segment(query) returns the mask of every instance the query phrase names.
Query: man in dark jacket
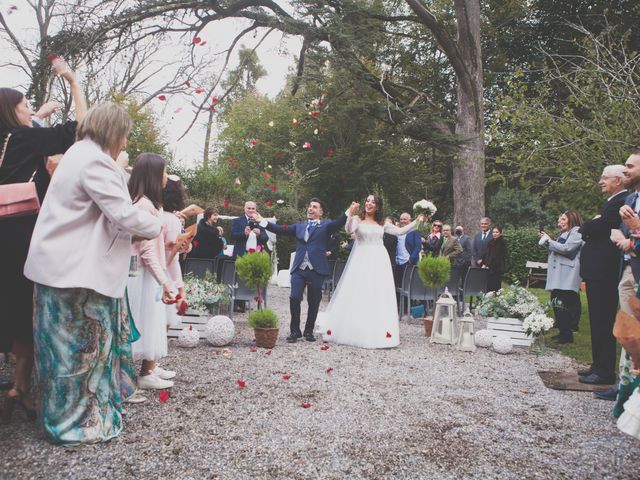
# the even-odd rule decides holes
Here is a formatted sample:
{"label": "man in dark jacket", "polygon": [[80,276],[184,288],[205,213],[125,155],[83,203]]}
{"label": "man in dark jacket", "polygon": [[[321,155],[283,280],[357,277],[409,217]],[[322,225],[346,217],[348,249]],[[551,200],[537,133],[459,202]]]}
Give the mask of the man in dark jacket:
{"label": "man in dark jacket", "polygon": [[605,168],[599,181],[600,190],[609,197],[602,207],[599,215],[583,223],[580,232],[585,243],[582,248],[580,260],[580,275],[585,282],[589,313],[593,362],[590,368],[579,372],[580,382],[591,384],[611,384],[615,382],[616,357],[616,341],[612,332],[618,304],[618,281],[620,274],[621,252],[610,239],[611,230],[619,227],[621,221],[619,210],[624,203],[627,192],[624,186],[624,165],[612,165]]}

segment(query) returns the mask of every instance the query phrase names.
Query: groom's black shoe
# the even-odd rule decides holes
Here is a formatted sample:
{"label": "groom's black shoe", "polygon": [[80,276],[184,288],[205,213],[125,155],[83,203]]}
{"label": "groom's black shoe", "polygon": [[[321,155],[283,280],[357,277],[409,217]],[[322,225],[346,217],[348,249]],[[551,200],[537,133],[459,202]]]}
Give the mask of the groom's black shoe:
{"label": "groom's black shoe", "polygon": [[315,335],[314,337],[313,332],[305,332],[304,335],[305,340],[311,342],[315,342],[316,340]]}
{"label": "groom's black shoe", "polygon": [[604,377],[595,372],[589,375],[580,377],[579,380],[580,383],[598,385],[610,385],[615,384],[616,380],[615,376]]}
{"label": "groom's black shoe", "polygon": [[292,332],[286,339],[287,342],[290,343],[296,343],[297,339],[302,337],[302,334],[299,332]]}

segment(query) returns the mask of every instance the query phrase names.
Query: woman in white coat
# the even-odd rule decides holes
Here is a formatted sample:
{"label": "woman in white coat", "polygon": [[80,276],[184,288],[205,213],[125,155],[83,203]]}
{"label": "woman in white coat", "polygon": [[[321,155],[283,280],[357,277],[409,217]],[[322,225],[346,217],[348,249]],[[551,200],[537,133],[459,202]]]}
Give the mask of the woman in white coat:
{"label": "woman in white coat", "polygon": [[561,343],[573,343],[573,331],[577,331],[581,312],[581,306],[579,292],[581,282],[580,271],[580,252],[583,242],[579,229],[582,222],[579,214],[574,210],[569,210],[560,215],[557,225],[560,230],[560,235],[557,240],[551,240],[548,234],[540,231],[541,241],[547,245],[549,250],[546,289],[551,292],[551,297],[559,333],[554,339]]}

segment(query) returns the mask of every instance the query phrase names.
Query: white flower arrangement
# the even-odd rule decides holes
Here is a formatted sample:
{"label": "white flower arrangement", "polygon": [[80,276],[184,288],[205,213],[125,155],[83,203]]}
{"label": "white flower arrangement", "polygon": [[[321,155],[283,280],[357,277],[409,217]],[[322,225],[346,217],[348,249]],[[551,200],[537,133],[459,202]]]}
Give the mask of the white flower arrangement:
{"label": "white flower arrangement", "polygon": [[478,304],[478,313],[483,316],[488,317],[504,317],[524,319],[530,315],[535,314],[539,314],[544,315],[545,309],[536,296],[531,293],[526,289],[518,285],[514,285],[501,289],[496,292],[489,292],[484,295]]}
{"label": "white flower arrangement", "polygon": [[199,278],[189,274],[184,276],[184,285],[186,298],[189,305],[193,310],[202,312],[207,310],[210,306],[220,304],[228,305],[230,301],[230,292],[226,285],[216,283],[213,274],[207,273],[204,278]]}
{"label": "white flower arrangement", "polygon": [[528,335],[538,336],[552,328],[554,324],[554,320],[543,313],[534,313],[524,318],[523,327]]}
{"label": "white flower arrangement", "polygon": [[427,200],[423,199],[414,203],[413,207],[414,215],[417,216],[423,214],[428,217],[433,216],[437,211],[436,206],[431,202]]}

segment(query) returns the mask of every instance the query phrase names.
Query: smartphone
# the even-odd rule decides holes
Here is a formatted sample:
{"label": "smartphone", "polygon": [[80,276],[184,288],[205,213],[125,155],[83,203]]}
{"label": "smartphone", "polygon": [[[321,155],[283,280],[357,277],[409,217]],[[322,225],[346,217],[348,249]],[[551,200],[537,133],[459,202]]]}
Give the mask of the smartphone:
{"label": "smartphone", "polygon": [[542,232],[544,231],[544,225],[545,224],[541,223],[539,225],[539,231]]}

